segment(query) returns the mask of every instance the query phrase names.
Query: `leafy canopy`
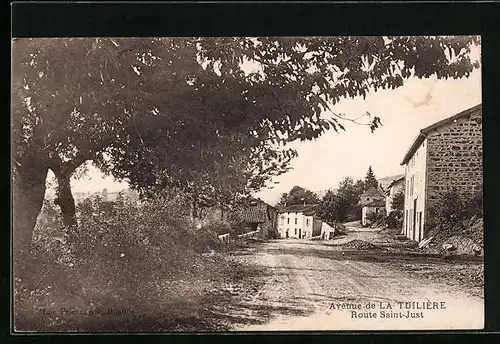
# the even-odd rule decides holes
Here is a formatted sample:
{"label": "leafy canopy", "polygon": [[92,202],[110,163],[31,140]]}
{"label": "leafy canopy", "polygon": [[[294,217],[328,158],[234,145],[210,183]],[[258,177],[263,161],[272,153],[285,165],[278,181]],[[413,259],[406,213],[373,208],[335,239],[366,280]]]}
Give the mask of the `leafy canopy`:
{"label": "leafy canopy", "polygon": [[319,203],[319,199],[317,195],[313,192],[309,190],[299,186],[294,186],[289,192],[288,194],[282,194],[282,203],[278,205],[285,206],[299,204],[315,204]]}
{"label": "leafy canopy", "polygon": [[[283,173],[296,152],[283,147],[290,141],[315,139],[328,129],[343,129],[341,121],[350,119],[333,111],[334,105],[343,98],[361,96],[381,88],[397,88],[409,77],[428,77],[434,74],[439,78],[468,76],[479,63],[471,61],[468,54],[472,45],[479,42],[477,37],[319,37],[297,38],[270,37],[266,38],[100,38],[18,39],[13,42],[13,156],[16,169],[26,167],[37,156],[37,162],[61,173],[71,174],[86,161],[91,160],[103,171],[121,179],[128,179],[133,187],[146,191],[173,185],[189,190],[204,189],[202,181],[207,179],[217,194],[242,192],[261,187],[271,176]],[[229,177],[235,177],[228,190],[212,181]],[[373,117],[368,124],[373,131],[380,123],[379,117]]]}

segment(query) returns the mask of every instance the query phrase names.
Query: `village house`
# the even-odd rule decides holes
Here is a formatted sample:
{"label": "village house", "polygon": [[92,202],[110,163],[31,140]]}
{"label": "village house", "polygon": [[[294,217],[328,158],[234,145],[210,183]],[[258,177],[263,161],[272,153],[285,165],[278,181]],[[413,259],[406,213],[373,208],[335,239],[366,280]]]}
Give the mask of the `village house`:
{"label": "village house", "polygon": [[369,214],[373,213],[378,214],[381,210],[385,209],[385,197],[382,190],[378,188],[371,187],[362,193],[358,204],[362,207],[362,215],[361,222],[363,226],[370,225],[370,221],[368,220]]}
{"label": "village house", "polygon": [[482,105],[480,104],[436,123],[421,130],[402,160],[401,165],[405,166],[405,198],[403,232],[407,237],[418,242],[423,239],[429,227],[433,226],[433,208],[439,200],[439,194],[454,187],[460,192],[471,196],[482,189]]}
{"label": "village house", "polygon": [[316,235],[320,235],[322,221],[318,219],[315,215],[316,204],[310,205],[294,204],[296,205],[290,205],[284,208],[279,211],[278,228],[279,234],[281,238],[286,238],[309,239]]}
{"label": "village house", "polygon": [[322,222],[321,225],[321,239],[324,240],[332,240],[335,234],[335,228],[329,225],[325,222]]}
{"label": "village house", "polygon": [[385,202],[386,214],[388,214],[393,210],[392,205],[393,199],[394,201],[394,196],[399,193],[399,192],[404,193],[405,185],[405,177],[404,173],[393,180],[387,187],[384,193],[385,197]]}
{"label": "village house", "polygon": [[252,199],[239,211],[239,215],[246,226],[247,231],[259,231],[260,235],[263,239],[274,238],[278,236],[277,221],[278,213],[275,208],[259,199]]}

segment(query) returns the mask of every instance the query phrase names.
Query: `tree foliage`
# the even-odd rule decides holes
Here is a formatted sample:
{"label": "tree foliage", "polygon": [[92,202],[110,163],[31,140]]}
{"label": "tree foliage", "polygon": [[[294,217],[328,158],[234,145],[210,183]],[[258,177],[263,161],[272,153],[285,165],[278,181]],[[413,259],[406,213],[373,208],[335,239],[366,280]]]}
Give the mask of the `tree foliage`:
{"label": "tree foliage", "polygon": [[[287,170],[289,162],[297,153],[284,147],[290,141],[315,139],[328,129],[339,130],[347,116],[332,111],[341,98],[363,96],[378,89],[400,87],[405,78],[436,76],[442,78],[468,76],[478,64],[471,61],[469,55],[471,45],[479,42],[477,37],[411,37],[211,38],[190,38],[70,38],[16,39],[13,43],[12,115],[14,207],[23,211],[14,213],[15,247],[26,247],[42,204],[47,170],[53,170],[58,183],[57,195],[65,224],[70,227],[76,224],[75,208],[69,178],[85,161],[91,161],[105,173],[130,181],[131,186],[146,194],[172,185],[195,195],[207,192],[212,201],[261,187],[268,179]],[[366,123],[373,131],[381,122],[375,115]],[[231,176],[234,181],[218,183]],[[256,67],[248,72],[248,65]]]}
{"label": "tree foliage", "polygon": [[350,210],[352,206],[347,198],[343,194],[330,191],[328,191],[323,198],[320,203],[318,209],[318,214],[321,219],[326,222],[334,226],[336,223],[343,222],[346,220]]}
{"label": "tree foliage", "polygon": [[[299,186],[295,186],[287,193],[289,194],[283,194],[281,199],[285,201],[285,203],[281,205],[285,206],[299,204],[315,204],[319,203],[319,199],[317,195],[313,192],[305,188]],[[286,199],[285,196],[286,195]]]}
{"label": "tree foliage", "polygon": [[371,166],[369,166],[367,173],[365,177],[364,186],[366,191],[367,189],[374,187],[372,188],[378,189],[379,187],[379,183],[375,176],[375,175]]}
{"label": "tree foliage", "polygon": [[404,197],[405,199],[404,192],[402,191],[398,191],[394,196],[391,202],[391,206],[393,210],[403,211],[404,209]]}

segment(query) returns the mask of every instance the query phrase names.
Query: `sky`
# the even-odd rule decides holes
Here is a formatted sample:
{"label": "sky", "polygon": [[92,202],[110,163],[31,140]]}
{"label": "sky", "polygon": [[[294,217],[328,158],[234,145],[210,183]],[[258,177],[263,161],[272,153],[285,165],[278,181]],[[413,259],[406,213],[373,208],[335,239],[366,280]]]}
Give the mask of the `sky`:
{"label": "sky", "polygon": [[[370,127],[355,124],[347,121],[341,122],[346,130],[338,133],[332,130],[328,131],[316,140],[294,143],[290,146],[297,150],[299,156],[291,162],[292,170],[274,179],[269,183],[270,187],[263,189],[254,195],[271,204],[275,204],[282,193],[288,192],[293,186],[298,185],[316,192],[322,192],[328,189],[337,188],[340,180],[346,176],[356,179],[364,178],[368,167],[372,166],[374,173],[378,179],[388,176],[405,173],[400,165],[402,158],[421,129],[438,121],[481,103],[481,70],[475,70],[469,78],[438,80],[434,77],[427,79],[414,78],[406,80],[404,85],[394,90],[383,90],[366,95],[366,99],[359,97],[341,100],[333,109],[339,113],[343,113],[353,119],[367,112],[381,119],[382,125],[371,134]],[[128,187],[127,182],[117,182],[111,177],[104,177],[95,167],[89,166],[89,171],[83,178],[71,180],[73,192],[96,192],[106,188],[109,192],[118,191]],[[49,172],[49,181],[53,177]]]}

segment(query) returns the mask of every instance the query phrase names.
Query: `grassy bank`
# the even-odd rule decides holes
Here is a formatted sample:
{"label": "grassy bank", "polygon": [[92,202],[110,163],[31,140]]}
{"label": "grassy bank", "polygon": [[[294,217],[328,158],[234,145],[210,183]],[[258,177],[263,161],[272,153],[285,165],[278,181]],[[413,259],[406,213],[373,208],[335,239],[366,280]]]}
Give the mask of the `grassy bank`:
{"label": "grassy bank", "polygon": [[224,329],[226,325],[209,314],[221,296],[219,292],[226,283],[241,283],[242,276],[251,272],[229,258],[231,250],[239,248],[242,244],[222,245],[214,232],[195,228],[186,215],[181,200],[155,201],[138,204],[124,202],[106,202],[96,200],[79,206],[79,230],[70,237],[64,233],[58,215],[50,205],[45,206],[36,228],[32,252],[32,259],[26,263],[26,273],[15,279],[15,327],[17,331],[56,332],[79,331],[104,332],[127,331],[160,331],[199,330],[206,331]]}

